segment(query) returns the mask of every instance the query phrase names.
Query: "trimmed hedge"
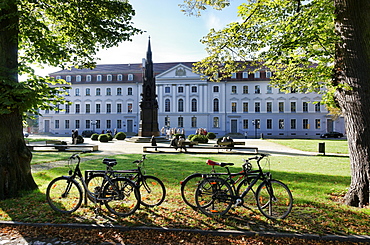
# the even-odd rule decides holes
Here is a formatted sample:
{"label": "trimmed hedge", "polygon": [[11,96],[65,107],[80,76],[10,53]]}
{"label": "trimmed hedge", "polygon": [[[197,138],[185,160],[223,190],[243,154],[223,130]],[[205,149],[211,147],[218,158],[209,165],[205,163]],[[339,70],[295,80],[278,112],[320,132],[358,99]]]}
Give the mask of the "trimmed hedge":
{"label": "trimmed hedge", "polygon": [[215,139],[216,138],[216,134],[212,132],[208,132],[207,134],[207,138],[210,139]]}
{"label": "trimmed hedge", "polygon": [[196,141],[200,143],[208,143],[208,138],[204,135],[195,135],[189,140],[192,141]]}
{"label": "trimmed hedge", "polygon": [[120,140],[125,140],[126,138],[126,134],[123,132],[119,132],[115,135],[115,139]]}
{"label": "trimmed hedge", "polygon": [[109,136],[106,134],[100,134],[98,138],[99,141],[102,142],[108,142],[109,140]]}
{"label": "trimmed hedge", "polygon": [[97,141],[99,137],[99,134],[95,134],[97,133],[91,135],[91,140],[93,140]]}

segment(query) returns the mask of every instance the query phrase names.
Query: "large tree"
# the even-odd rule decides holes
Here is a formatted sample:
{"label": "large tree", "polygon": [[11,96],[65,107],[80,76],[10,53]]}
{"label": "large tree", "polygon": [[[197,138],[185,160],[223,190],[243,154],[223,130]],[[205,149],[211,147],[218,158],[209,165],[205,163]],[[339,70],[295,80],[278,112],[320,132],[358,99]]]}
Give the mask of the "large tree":
{"label": "large tree", "polygon": [[[256,68],[263,66],[272,70],[274,75],[271,80],[271,84],[288,92],[292,90],[303,92],[317,92],[323,94],[323,101],[330,109],[339,108],[345,118],[351,165],[351,184],[345,198],[345,202],[350,206],[362,207],[369,204],[370,162],[370,55],[370,2],[365,0],[250,0],[238,7],[239,22],[231,23],[221,30],[213,30],[201,41],[207,45],[208,56],[196,64],[195,70],[203,75],[208,79],[219,80],[228,76],[232,73],[246,68],[240,61],[253,60]],[[228,6],[230,1],[220,0],[185,0],[181,6],[184,12],[191,15],[198,15],[209,6],[219,9]]]}
{"label": "large tree", "polygon": [[[131,40],[132,36],[142,32],[132,26],[131,19],[135,13],[128,1],[119,0],[3,0],[0,3],[0,142],[0,199],[18,196],[23,191],[32,190],[37,188],[30,171],[31,152],[26,148],[22,131],[22,117],[25,112],[37,112],[37,109],[54,109],[56,104],[63,102],[63,89],[66,85],[61,81],[55,81],[33,75],[33,70],[29,67],[33,64],[56,66],[63,68],[74,66],[83,67],[93,67],[95,55],[99,49],[112,47],[123,41]],[[18,81],[18,74],[29,74],[29,79],[23,83]],[[51,86],[56,83],[59,86]]]}

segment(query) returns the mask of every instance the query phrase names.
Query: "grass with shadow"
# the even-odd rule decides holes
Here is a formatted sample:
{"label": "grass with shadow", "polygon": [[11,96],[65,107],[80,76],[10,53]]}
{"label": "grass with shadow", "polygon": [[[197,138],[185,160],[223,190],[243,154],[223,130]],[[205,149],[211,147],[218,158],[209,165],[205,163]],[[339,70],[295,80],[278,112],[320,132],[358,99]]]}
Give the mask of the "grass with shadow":
{"label": "grass with shadow", "polygon": [[[148,154],[145,163],[146,173],[160,178],[166,186],[167,194],[165,202],[160,206],[152,208],[141,207],[135,214],[126,218],[113,217],[104,207],[97,216],[94,212],[94,206],[90,203],[70,215],[65,215],[54,212],[48,205],[45,199],[45,191],[48,184],[55,177],[67,174],[68,170],[65,166],[35,173],[34,177],[39,186],[39,190],[31,193],[27,193],[21,198],[0,201],[0,219],[17,221],[41,223],[85,223],[116,224],[126,226],[146,226],[211,230],[222,229],[289,232],[327,234],[355,234],[370,235],[368,227],[368,219],[370,212],[368,208],[359,209],[346,206],[339,202],[341,197],[350,183],[350,172],[349,161],[347,157],[307,156],[271,156],[268,161],[263,163],[264,170],[272,172],[274,178],[282,181],[287,184],[293,193],[294,205],[292,213],[284,220],[273,221],[266,219],[254,206],[247,209],[240,207],[230,211],[225,217],[210,218],[186,206],[181,198],[179,182],[189,175],[195,172],[201,172],[208,173],[212,168],[204,163],[209,158],[216,161],[233,162],[237,164],[231,168],[233,172],[239,171],[245,155],[192,155],[179,153],[175,156],[171,154]],[[86,161],[81,164],[82,170],[95,169],[104,169],[101,159],[114,156],[98,156],[91,154],[82,156]],[[131,162],[142,157],[138,154],[114,155],[118,162],[114,169],[131,169],[136,167]],[[40,155],[40,159],[43,153],[34,153]],[[223,171],[219,166],[218,171]]]}
{"label": "grass with shadow", "polygon": [[325,149],[326,153],[344,154],[348,154],[348,145],[347,140],[341,139],[274,139],[268,140],[268,141],[283,145],[295,149],[311,152],[318,152],[318,144],[321,143],[325,143]]}

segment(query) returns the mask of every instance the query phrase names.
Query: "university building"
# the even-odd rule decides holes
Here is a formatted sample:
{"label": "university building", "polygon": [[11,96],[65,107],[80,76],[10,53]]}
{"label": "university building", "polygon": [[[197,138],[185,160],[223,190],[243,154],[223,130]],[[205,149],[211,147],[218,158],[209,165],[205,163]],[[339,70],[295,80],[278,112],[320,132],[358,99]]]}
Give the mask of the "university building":
{"label": "university building", "polygon": [[[321,96],[316,93],[283,93],[269,85],[271,72],[263,69],[253,73],[246,71],[234,74],[228,79],[221,82],[212,82],[201,79],[199,75],[192,72],[192,62],[176,62],[174,63],[154,63],[154,72],[156,79],[156,91],[158,103],[158,121],[160,131],[169,128],[175,128],[184,130],[186,135],[194,134],[198,128],[204,128],[209,132],[214,132],[220,137],[229,133],[245,135],[249,138],[253,138],[263,136],[267,138],[318,138],[320,134],[331,131],[338,131],[344,133],[344,122],[343,118],[333,121],[324,105],[320,105]],[[97,65],[95,69],[82,69],[62,70],[49,75],[58,79],[63,79],[71,83],[72,87],[68,92],[67,99],[72,105],[60,105],[60,111],[41,111],[42,116],[39,121],[39,131],[62,135],[70,135],[73,129],[78,129],[80,133],[85,130],[92,130],[99,133],[107,130],[137,134],[139,129],[140,117],[140,109],[139,104],[141,100],[143,73],[142,64],[130,64]]]}

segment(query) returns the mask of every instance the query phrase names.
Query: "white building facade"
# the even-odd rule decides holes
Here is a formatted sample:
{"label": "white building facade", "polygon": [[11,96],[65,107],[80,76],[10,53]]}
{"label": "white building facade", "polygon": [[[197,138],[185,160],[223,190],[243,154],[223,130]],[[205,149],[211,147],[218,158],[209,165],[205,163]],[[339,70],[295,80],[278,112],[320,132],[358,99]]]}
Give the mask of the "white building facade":
{"label": "white building facade", "polygon": [[[186,135],[193,134],[199,128],[204,128],[209,132],[215,132],[219,138],[226,134],[237,134],[251,138],[259,137],[274,138],[317,138],[320,134],[331,131],[338,131],[344,133],[344,122],[343,118],[333,121],[324,105],[320,105],[321,96],[316,93],[282,93],[277,89],[269,86],[270,71],[262,70],[254,73],[244,72],[233,74],[231,78],[218,83],[201,80],[200,76],[192,72],[192,62],[178,62],[176,63],[154,63],[154,72],[156,76],[156,91],[159,106],[158,113],[158,121],[160,129],[170,128],[185,129]],[[99,133],[107,130],[137,134],[140,120],[140,106],[142,87],[142,64],[119,64],[115,65],[97,65],[95,69],[82,69],[62,70],[49,75],[73,83],[67,99],[72,105],[60,105],[60,111],[41,111],[42,116],[39,122],[39,131],[62,135],[71,135],[71,130],[78,129],[80,133],[85,130],[92,130]]]}

